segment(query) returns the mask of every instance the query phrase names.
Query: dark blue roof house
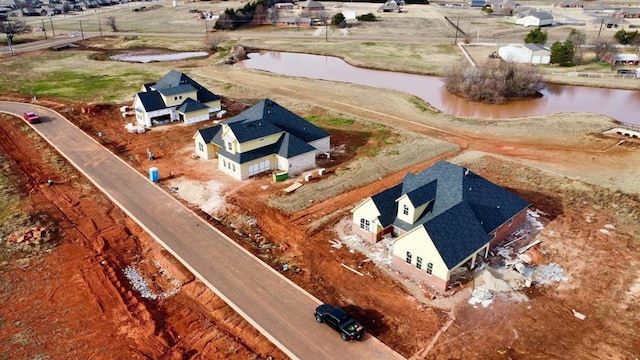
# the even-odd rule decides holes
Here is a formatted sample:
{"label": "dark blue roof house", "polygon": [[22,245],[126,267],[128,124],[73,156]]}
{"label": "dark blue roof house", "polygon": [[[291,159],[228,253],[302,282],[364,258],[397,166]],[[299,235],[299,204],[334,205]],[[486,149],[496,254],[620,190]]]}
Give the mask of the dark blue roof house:
{"label": "dark blue roof house", "polygon": [[295,175],[315,167],[316,155],[329,152],[330,148],[330,134],[269,99],[265,99],[250,108],[219,125],[198,131],[194,136],[197,156],[204,159],[218,158],[218,169],[239,180],[243,180],[260,173],[269,172],[284,172]]}
{"label": "dark blue roof house", "polygon": [[155,83],[144,84],[141,91],[135,95],[133,104],[138,124],[145,127],[150,127],[176,121],[180,121],[189,124],[209,120],[210,114],[221,110],[221,98],[210,91],[183,73],[172,70]]}
{"label": "dark blue roof house", "polygon": [[490,248],[518,229],[525,219],[529,205],[527,201],[461,166],[444,161],[440,161],[420,173],[406,175],[401,183],[368,198],[353,209],[353,231],[368,241],[375,242],[387,234],[395,238],[393,249],[393,263],[398,269],[414,275],[440,290],[446,290],[452,274],[462,267],[474,268],[478,257],[486,256]]}

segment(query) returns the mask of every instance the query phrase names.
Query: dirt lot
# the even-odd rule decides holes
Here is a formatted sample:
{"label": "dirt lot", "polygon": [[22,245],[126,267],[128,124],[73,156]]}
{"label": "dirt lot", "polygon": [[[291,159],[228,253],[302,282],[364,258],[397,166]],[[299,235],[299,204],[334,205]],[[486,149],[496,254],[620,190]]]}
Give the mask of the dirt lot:
{"label": "dirt lot", "polygon": [[[352,127],[327,127],[332,135],[332,160],[320,164],[327,169],[327,177],[306,184],[297,192],[284,196],[281,190],[291,182],[274,183],[269,175],[239,183],[215,172],[215,163],[191,158],[193,132],[210,124],[160,126],[144,134],[127,134],[118,106],[130,104],[69,103],[42,97],[37,103],[55,108],[144,174],[151,165],[160,168],[162,188],[178,187],[175,195],[274,268],[290,267],[283,274],[322,300],[339,304],[352,311],[375,336],[405,356],[417,355],[431,359],[633,359],[640,356],[640,343],[636,330],[640,325],[640,254],[639,143],[600,134],[613,125],[608,119],[588,114],[568,114],[501,121],[463,120],[416,108],[406,95],[389,91],[381,102],[378,90],[350,85],[279,77],[269,74],[211,65],[209,59],[145,66],[161,74],[168,66],[184,71],[225,98],[225,106],[234,114],[267,95],[298,114],[356,119]],[[3,117],[0,123],[1,175],[2,195],[0,213],[5,220],[0,227],[0,357],[11,359],[33,358],[248,359],[286,358],[282,353],[196,279],[23,124],[21,120]],[[445,299],[355,251],[344,225],[353,204],[399,181],[407,171],[418,171],[443,158],[463,165],[526,198],[539,213],[543,228],[536,237],[542,242],[531,250],[537,264],[558,264],[567,280],[525,289],[522,293],[497,295],[487,308],[467,304],[474,282],[467,283]],[[146,158],[146,149],[151,148],[157,160],[151,162]],[[364,277],[341,267],[341,263],[358,270]],[[135,288],[143,278],[151,288]],[[24,97],[3,95],[3,99],[30,100]],[[583,321],[573,315],[572,309],[586,316]],[[394,103],[393,114],[389,114],[387,103]],[[27,240],[15,242],[26,234]]]}

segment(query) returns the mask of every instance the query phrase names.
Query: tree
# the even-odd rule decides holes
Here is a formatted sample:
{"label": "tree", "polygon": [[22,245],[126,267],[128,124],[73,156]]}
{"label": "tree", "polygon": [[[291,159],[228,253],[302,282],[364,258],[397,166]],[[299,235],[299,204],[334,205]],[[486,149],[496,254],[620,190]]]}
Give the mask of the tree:
{"label": "tree", "polygon": [[545,86],[538,69],[532,66],[505,61],[489,61],[474,67],[465,62],[456,64],[445,72],[444,80],[446,89],[450,92],[474,101],[490,103],[502,103],[509,100],[527,98],[539,96],[539,91]]}
{"label": "tree", "polygon": [[331,19],[331,25],[343,27],[343,26],[346,22],[345,16],[341,13],[336,13]]}
{"label": "tree", "polygon": [[586,37],[585,33],[573,28],[567,37],[566,41],[571,41],[574,45],[574,53],[573,64],[577,64],[581,63],[583,54],[582,47],[586,42]]}
{"label": "tree", "polygon": [[267,16],[268,14],[267,10],[262,4],[258,4],[255,9],[253,17],[253,21],[255,24],[262,25],[267,20]]}
{"label": "tree", "polygon": [[370,22],[377,21],[377,20],[376,16],[372,13],[371,12],[369,13],[357,16],[356,19],[359,21],[366,21]]}
{"label": "tree", "polygon": [[547,32],[545,31],[543,32],[539,27],[530,31],[528,35],[525,37],[524,42],[526,43],[545,44],[547,40]]}
{"label": "tree", "polygon": [[225,13],[221,14],[216,22],[214,26],[215,29],[227,30],[231,30],[233,27],[233,23],[232,16],[225,12]]}
{"label": "tree", "polygon": [[618,41],[619,44],[623,45],[627,45],[637,43],[636,38],[637,40],[640,36],[637,30],[633,32],[627,32],[627,31],[623,29],[618,31],[614,34],[614,38]]}
{"label": "tree", "polygon": [[550,61],[553,64],[557,64],[561,66],[570,66],[574,65],[575,45],[569,40],[562,43],[557,41],[553,44],[551,48]]}
{"label": "tree", "polygon": [[16,21],[6,21],[0,22],[0,33],[4,33],[6,35],[10,49],[12,50],[13,39],[16,34],[20,34],[27,33],[31,32],[32,30],[31,26],[27,25],[27,23],[23,21],[18,20]]}
{"label": "tree", "polygon": [[106,20],[106,25],[111,28],[113,32],[118,32],[119,30],[116,22],[116,18],[113,16],[108,16]]}
{"label": "tree", "polygon": [[215,32],[207,39],[206,43],[209,49],[214,53],[218,51],[219,45],[228,39],[227,35],[225,33],[219,32]]}
{"label": "tree", "polygon": [[275,6],[268,8],[268,13],[267,17],[273,26],[276,26],[279,20],[279,13],[276,7]]}
{"label": "tree", "polygon": [[594,46],[594,50],[596,59],[596,61],[601,61],[602,59],[609,58],[616,54],[616,45],[614,39],[603,39],[598,40]]}

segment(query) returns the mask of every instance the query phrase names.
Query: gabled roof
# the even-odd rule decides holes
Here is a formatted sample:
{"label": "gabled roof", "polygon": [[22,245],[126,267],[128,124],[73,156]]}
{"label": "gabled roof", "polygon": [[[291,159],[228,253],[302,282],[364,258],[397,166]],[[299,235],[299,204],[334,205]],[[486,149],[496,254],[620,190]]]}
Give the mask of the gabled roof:
{"label": "gabled roof", "polygon": [[537,18],[541,20],[544,20],[553,19],[553,15],[551,13],[538,11],[531,11],[528,16],[532,16]]}
{"label": "gabled roof", "polygon": [[[408,173],[401,183],[372,197],[381,214],[379,218],[381,222],[387,222],[389,218],[393,218],[393,225],[407,231],[423,225],[430,236],[445,262],[450,268],[456,265],[485,244],[491,239],[488,234],[530,205],[525,200],[491,182],[460,166],[445,161],[441,161],[417,174]],[[398,209],[397,203],[393,204],[387,200],[396,195],[396,199],[405,194],[410,196],[411,201],[420,199],[423,203],[412,203],[417,207],[427,203],[435,198],[433,202],[413,225],[397,219]],[[410,194],[414,192],[425,192],[425,195]],[[398,196],[398,186],[402,187]],[[465,251],[472,248],[471,252]]]}
{"label": "gabled roof", "polygon": [[178,112],[183,113],[187,113],[200,110],[206,109],[210,108],[209,107],[201,103],[190,98],[187,98],[177,109]]}
{"label": "gabled roof", "polygon": [[371,198],[374,203],[379,210],[380,211],[380,215],[378,219],[380,222],[382,227],[386,227],[392,224],[396,218],[397,212],[389,211],[385,211],[385,209],[397,209],[397,205],[396,200],[402,195],[402,191],[403,183],[400,183],[391,188],[372,196]]}
{"label": "gabled roof", "polygon": [[208,143],[212,142],[213,138],[217,135],[222,132],[222,126],[220,125],[216,125],[216,126],[204,128],[197,131],[197,132],[202,138],[204,142],[208,144]]}
{"label": "gabled roof", "polygon": [[190,84],[181,84],[183,85],[178,85],[176,86],[158,89],[158,92],[162,94],[162,95],[169,96],[193,91],[197,90]]}
{"label": "gabled roof", "polygon": [[533,43],[527,43],[523,46],[533,52],[543,50],[549,52],[549,50],[543,46],[539,44]]}
{"label": "gabled roof", "polygon": [[163,77],[155,83],[144,84],[145,89],[148,91],[154,90],[159,91],[163,91],[163,93],[167,93],[169,91],[175,91],[176,89],[170,90],[168,89],[177,87],[180,89],[186,89],[180,86],[189,85],[198,91],[197,92],[198,101],[203,102],[207,102],[221,99],[216,95],[183,73],[175,70],[171,70]]}
{"label": "gabled roof", "polygon": [[147,112],[163,109],[165,108],[164,102],[161,96],[158,92],[153,91],[149,92],[142,92],[136,93],[141,102],[144,108]]}
{"label": "gabled roof", "polygon": [[301,117],[286,109],[270,99],[265,99],[241,113],[229,119],[226,124],[230,126],[234,134],[240,143],[284,131],[294,136],[307,143],[329,136],[327,132],[310,123]]}
{"label": "gabled roof", "polygon": [[280,156],[288,159],[305,153],[311,152],[315,152],[315,148],[307,143],[292,135],[288,133],[284,133],[279,140],[277,144],[279,148],[277,154]]}

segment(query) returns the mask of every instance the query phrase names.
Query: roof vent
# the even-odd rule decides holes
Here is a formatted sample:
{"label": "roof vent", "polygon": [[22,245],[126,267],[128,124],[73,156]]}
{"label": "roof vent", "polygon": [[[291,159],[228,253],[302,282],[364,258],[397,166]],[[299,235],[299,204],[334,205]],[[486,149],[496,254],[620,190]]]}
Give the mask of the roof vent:
{"label": "roof vent", "polygon": [[465,176],[468,175],[469,171],[468,167],[467,169],[466,167],[465,170],[464,174]]}

